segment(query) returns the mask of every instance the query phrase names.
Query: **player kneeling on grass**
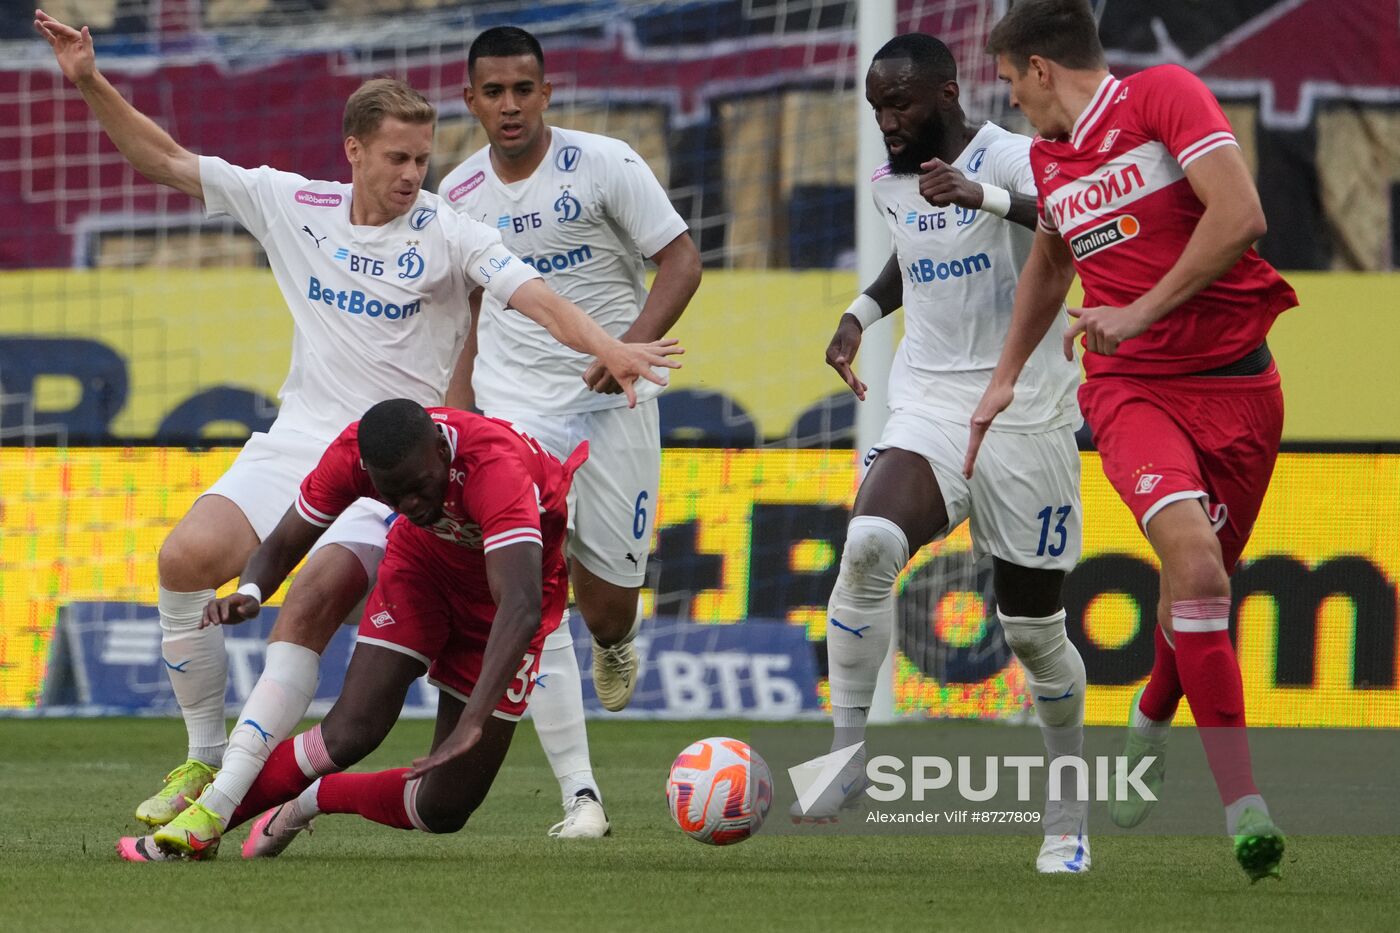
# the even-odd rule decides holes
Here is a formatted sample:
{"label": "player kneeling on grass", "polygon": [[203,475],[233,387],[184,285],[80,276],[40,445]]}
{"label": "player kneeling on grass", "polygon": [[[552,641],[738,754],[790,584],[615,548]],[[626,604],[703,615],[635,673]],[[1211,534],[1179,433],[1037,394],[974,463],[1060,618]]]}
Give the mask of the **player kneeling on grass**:
{"label": "player kneeling on grass", "polygon": [[[1018,384],[1016,406],[985,443],[994,450],[974,478],[962,475],[967,421],[991,377],[1006,336],[1017,275],[1030,248],[1036,217],[1029,139],[989,124],[969,125],[960,106],[954,58],[942,41],[922,33],[895,37],[877,52],[867,75],[866,90],[890,157],[872,178],[873,195],[889,225],[896,251],[879,277],[843,316],[827,350],[827,361],[863,401],[866,387],[851,370],[865,328],[903,304],[907,329],[889,376],[890,419],[870,458],[854,507],[839,573],[829,604],[827,638],[836,751],[862,742],[878,674],[894,634],[894,583],[913,552],[969,521],[974,551],[993,557],[998,616],[1005,639],[1023,665],[1051,758],[1082,754],[1085,667],[1066,634],[1061,584],[1080,554],[1079,460],[1075,442],[1077,366],[1060,356],[1057,337],[1045,336]],[[1090,869],[1085,800],[1047,804],[1037,870],[1046,873],[1080,873]],[[863,747],[816,801],[791,813],[798,822],[830,822],[859,801],[867,786]]]}
{"label": "player kneeling on grass", "polygon": [[[445,408],[425,409],[408,399],[379,402],[331,444],[276,530],[252,555],[242,575],[240,593],[210,602],[204,619],[211,624],[232,624],[257,615],[261,592],[272,593],[335,517],[363,495],[386,503],[401,514],[389,533],[385,557],[365,610],[341,695],[320,725],[278,745],[246,797],[227,822],[194,802],[179,823],[145,837],[120,839],[117,850],[129,861],[153,861],[175,856],[210,857],[224,832],[263,810],[282,804],[259,819],[244,849],[245,857],[277,856],[318,813],[353,813],[398,828],[444,833],[459,830],[489,791],[531,692],[543,640],[561,620],[567,595],[567,570],[562,551],[567,516],[566,497],[573,473],[586,457],[585,443],[563,464],[505,422]],[[412,767],[367,774],[338,774],[376,749],[396,721],[408,689],[425,671],[441,692],[433,749]]]}

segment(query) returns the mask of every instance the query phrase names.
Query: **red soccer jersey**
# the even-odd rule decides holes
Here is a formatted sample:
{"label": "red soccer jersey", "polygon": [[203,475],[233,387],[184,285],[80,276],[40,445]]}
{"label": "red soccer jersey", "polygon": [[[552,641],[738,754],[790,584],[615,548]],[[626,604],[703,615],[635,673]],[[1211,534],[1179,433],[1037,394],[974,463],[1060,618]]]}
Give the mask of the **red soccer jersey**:
{"label": "red soccer jersey", "polygon": [[[1036,139],[1029,156],[1038,188],[1042,230],[1064,237],[1085,291],[1085,306],[1126,306],[1152,288],[1178,260],[1204,211],[1183,171],[1192,161],[1220,147],[1237,144],[1229,124],[1213,95],[1199,79],[1180,67],[1168,65],[1148,69],[1121,80],[1107,76],[1065,140]],[[1124,342],[1111,357],[1086,351],[1083,362],[1088,376],[1107,374],[1186,374],[1210,369],[1239,359],[1262,342],[1277,315],[1298,303],[1295,294],[1283,278],[1251,248],[1226,273],[1136,337]]]}
{"label": "red soccer jersey", "polygon": [[[481,569],[474,582],[485,583],[484,553],[522,541],[537,541],[549,552],[561,546],[566,517],[566,498],[572,471],[582,452],[573,456],[566,467],[506,422],[448,408],[429,408],[429,414],[446,439],[452,453],[444,515],[430,528],[414,529],[462,548],[472,569]],[[346,428],[328,448],[315,469],[304,480],[295,506],[304,520],[326,528],[360,496],[385,501],[374,487],[359,455],[357,421]]]}

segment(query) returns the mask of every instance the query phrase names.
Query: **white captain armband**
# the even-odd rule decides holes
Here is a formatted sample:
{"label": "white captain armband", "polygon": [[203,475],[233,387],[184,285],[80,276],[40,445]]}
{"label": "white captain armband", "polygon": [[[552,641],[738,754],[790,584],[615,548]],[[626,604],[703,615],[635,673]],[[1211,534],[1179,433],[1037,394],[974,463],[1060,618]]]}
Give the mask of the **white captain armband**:
{"label": "white captain armband", "polygon": [[982,184],[983,196],[982,209],[1000,218],[1006,218],[1011,206],[1011,195],[1008,190],[994,185]]}
{"label": "white captain armband", "polygon": [[883,318],[884,314],[876,301],[868,295],[860,293],[842,314],[851,314],[860,324],[863,331],[871,325]]}

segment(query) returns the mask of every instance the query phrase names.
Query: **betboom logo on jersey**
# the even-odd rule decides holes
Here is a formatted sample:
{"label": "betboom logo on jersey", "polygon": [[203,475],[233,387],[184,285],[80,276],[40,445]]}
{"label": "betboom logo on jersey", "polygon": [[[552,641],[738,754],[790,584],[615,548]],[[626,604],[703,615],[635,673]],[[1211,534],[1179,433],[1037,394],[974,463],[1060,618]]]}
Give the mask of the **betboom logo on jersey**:
{"label": "betboom logo on jersey", "polygon": [[990,270],[991,264],[987,254],[983,252],[959,260],[941,261],[925,258],[909,263],[905,269],[910,281],[917,284],[963,277]]}
{"label": "betboom logo on jersey", "polygon": [[296,202],[309,206],[324,207],[338,207],[342,202],[342,195],[335,193],[327,193],[315,192],[303,189],[296,192],[294,198]]}
{"label": "betboom logo on jersey", "polygon": [[522,257],[522,261],[543,274],[553,271],[561,271],[591,260],[593,256],[590,245],[584,244],[565,253],[560,253],[552,255]]}
{"label": "betboom logo on jersey", "polygon": [[1133,215],[1124,215],[1111,221],[1091,228],[1071,238],[1069,244],[1076,259],[1082,259],[1134,237],[1139,233],[1140,225]]}
{"label": "betboom logo on jersey", "polygon": [[323,286],[315,276],[310,277],[307,299],[314,302],[319,301],[353,315],[363,314],[371,318],[383,317],[387,320],[407,319],[421,311],[421,300],[415,300],[402,306],[370,297],[358,289],[338,290]]}

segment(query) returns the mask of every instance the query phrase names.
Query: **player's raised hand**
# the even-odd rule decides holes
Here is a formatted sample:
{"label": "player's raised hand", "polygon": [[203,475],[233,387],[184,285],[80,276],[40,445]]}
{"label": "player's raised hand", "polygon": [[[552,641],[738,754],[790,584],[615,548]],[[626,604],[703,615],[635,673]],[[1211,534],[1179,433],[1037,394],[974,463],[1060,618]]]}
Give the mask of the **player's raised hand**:
{"label": "player's raised hand", "polygon": [[1068,313],[1075,320],[1066,331],[1063,340],[1064,353],[1067,360],[1074,361],[1073,345],[1075,340],[1080,334],[1084,334],[1086,350],[1112,356],[1121,343],[1142,333],[1149,324],[1133,306],[1121,308],[1105,306],[1090,307],[1068,309]]}
{"label": "player's raised hand", "polygon": [[989,385],[974,412],[970,421],[969,440],[963,470],[965,478],[972,479],[975,461],[986,434],[995,418],[1010,405],[1014,398],[1014,385],[1005,385],[994,382]]}
{"label": "player's raised hand", "polygon": [[919,187],[920,195],[935,207],[958,206],[974,210],[981,208],[984,196],[982,186],[978,183],[970,181],[960,170],[936,158],[920,165]]}
{"label": "player's raised hand", "polygon": [[50,44],[61,70],[70,82],[77,84],[91,77],[96,72],[95,55],[92,40],[86,25],[79,31],[60,22],[41,10],[35,10],[34,27]]}
{"label": "player's raised hand", "polygon": [[249,595],[242,593],[235,593],[228,596],[211,600],[205,607],[200,624],[201,629],[213,625],[224,625],[237,624],[254,618],[260,613],[261,603]]}
{"label": "player's raised hand", "polygon": [[[591,390],[601,392],[608,391],[605,376],[610,376],[618,391],[626,393],[629,408],[636,405],[635,381],[639,378],[643,378],[662,386],[669,384],[666,377],[655,372],[653,367],[676,369],[681,367],[680,362],[670,358],[685,353],[676,338],[664,338],[646,343],[619,343],[585,372],[584,378]],[[594,374],[595,367],[600,367],[604,373]]]}
{"label": "player's raised hand", "polygon": [[863,331],[859,323],[852,314],[844,314],[840,320],[836,330],[826,350],[825,357],[827,364],[832,367],[848,386],[860,401],[864,401],[867,387],[854,373],[852,365],[857,354],[863,337]]}
{"label": "player's raised hand", "polygon": [[469,722],[464,717],[460,718],[453,730],[429,755],[416,759],[405,776],[405,781],[421,777],[430,771],[465,754],[480,741],[483,731],[481,725]]}

